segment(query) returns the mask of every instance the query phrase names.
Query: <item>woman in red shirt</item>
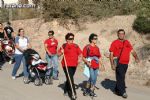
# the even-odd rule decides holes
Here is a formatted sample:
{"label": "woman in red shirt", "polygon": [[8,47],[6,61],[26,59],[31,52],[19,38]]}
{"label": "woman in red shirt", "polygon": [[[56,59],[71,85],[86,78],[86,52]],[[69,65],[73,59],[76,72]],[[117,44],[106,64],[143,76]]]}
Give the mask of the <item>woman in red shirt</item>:
{"label": "woman in red shirt", "polygon": [[[65,37],[67,43],[64,43],[61,48],[60,48],[58,53],[60,54],[58,55],[62,55],[64,52],[64,56],[61,63],[62,63],[62,65],[64,72],[66,76],[66,81],[64,89],[64,94],[67,94],[68,92],[69,98],[70,96],[72,100],[73,98],[72,99],[73,94],[71,89],[71,85],[72,84],[73,91],[75,95],[75,99],[76,98],[76,94],[74,82],[74,78],[73,78],[76,71],[76,70],[78,63],[78,59],[80,55],[81,57],[82,53],[82,52],[80,48],[77,44],[73,43],[74,38],[74,34],[70,33],[68,33]],[[72,82],[70,83],[68,75],[68,73],[70,77],[71,81]],[[68,68],[66,70],[66,66]],[[68,72],[67,74],[67,70],[68,69]]]}
{"label": "woman in red shirt", "polygon": [[48,34],[49,38],[45,40],[44,44],[46,53],[46,59],[48,63],[48,67],[51,71],[51,75],[53,75],[49,78],[51,79],[51,83],[52,83],[52,79],[57,80],[58,80],[58,71],[59,73],[58,68],[59,65],[57,52],[58,42],[56,38],[55,40],[54,34],[54,30],[53,32],[52,30],[48,32]]}
{"label": "woman in red shirt", "polygon": [[[90,77],[86,85],[86,88],[84,92],[84,95],[90,94],[90,95],[95,97],[97,96],[94,92],[94,90],[97,79],[99,68],[100,64],[101,66],[104,70],[104,66],[102,66],[101,56],[99,47],[96,45],[98,37],[96,34],[92,33],[89,37],[89,40],[90,44],[86,45],[83,50],[83,60],[85,63],[89,68],[90,73]],[[90,61],[88,60],[86,59],[90,59]]]}

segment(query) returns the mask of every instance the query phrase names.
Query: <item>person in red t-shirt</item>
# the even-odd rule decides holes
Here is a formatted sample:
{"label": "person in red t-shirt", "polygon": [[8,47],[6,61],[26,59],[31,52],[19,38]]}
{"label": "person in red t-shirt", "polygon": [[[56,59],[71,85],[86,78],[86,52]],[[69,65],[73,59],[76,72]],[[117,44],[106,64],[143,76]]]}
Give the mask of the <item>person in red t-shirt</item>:
{"label": "person in red t-shirt", "polygon": [[[96,34],[92,33],[89,37],[89,40],[90,44],[86,45],[83,50],[83,60],[85,63],[89,68],[90,73],[90,77],[86,85],[86,88],[83,94],[86,95],[89,93],[90,95],[95,97],[97,96],[94,92],[95,86],[97,79],[99,68],[100,66],[104,71],[104,67],[102,63],[100,51],[99,47],[96,45],[98,37]],[[89,59],[90,59],[90,61],[86,60]]]}
{"label": "person in red t-shirt", "polygon": [[125,76],[128,66],[130,55],[131,52],[134,57],[137,63],[138,61],[139,63],[139,59],[135,51],[134,51],[132,46],[128,40],[125,40],[125,31],[123,29],[119,29],[117,33],[118,37],[118,39],[112,42],[112,43],[109,50],[110,52],[110,61],[112,69],[116,71],[116,82],[115,93],[119,94],[120,95],[124,98],[127,98],[127,94],[125,88],[126,87],[125,84]]}
{"label": "person in red t-shirt", "polygon": [[[54,31],[49,31],[48,34],[49,38],[45,40],[44,44],[46,52],[46,59],[48,63],[48,68],[51,69],[51,70],[53,77],[54,80],[58,80],[58,63],[59,65],[58,60],[57,50],[58,42],[54,37]],[[52,80],[52,77],[51,78]]]}
{"label": "person in red t-shirt", "polygon": [[[71,85],[72,83],[73,90],[76,97],[76,94],[74,82],[74,78],[73,78],[76,71],[76,70],[78,63],[78,58],[81,57],[82,57],[82,52],[80,48],[77,44],[73,43],[74,38],[74,34],[73,33],[69,33],[67,34],[66,34],[65,38],[67,43],[64,43],[61,48],[60,48],[58,52],[58,53],[60,57],[63,53],[64,55],[64,56],[61,63],[62,63],[62,65],[64,72],[66,76],[66,81],[64,89],[64,94],[67,94],[68,92],[69,97],[71,97],[72,99],[73,94],[71,89]],[[70,77],[71,81],[71,84],[69,80],[68,73]],[[66,70],[66,66],[68,68]],[[68,69],[68,72],[67,74],[67,70]]]}

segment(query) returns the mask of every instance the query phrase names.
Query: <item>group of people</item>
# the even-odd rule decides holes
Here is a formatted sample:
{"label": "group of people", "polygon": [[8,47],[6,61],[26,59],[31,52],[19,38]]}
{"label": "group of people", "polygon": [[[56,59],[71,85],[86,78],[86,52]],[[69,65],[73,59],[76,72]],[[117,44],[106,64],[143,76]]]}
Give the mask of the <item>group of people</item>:
{"label": "group of people", "polygon": [[[11,23],[9,22],[8,21],[6,26],[5,28],[1,22],[0,25],[0,39],[6,39],[13,40],[14,38],[14,31],[12,27],[11,28]],[[4,61],[3,56],[3,52],[1,51],[3,51],[2,47],[2,43],[0,41],[0,68],[1,70],[1,65],[2,65]]]}
{"label": "group of people", "polygon": [[[66,43],[64,43],[58,50],[58,42],[55,38],[54,35],[54,31],[50,31],[49,30],[48,35],[49,36],[47,40],[45,40],[44,44],[46,52],[46,59],[48,63],[48,67],[53,69],[53,79],[59,80],[58,79],[58,57],[63,56],[61,63],[66,77],[66,81],[64,85],[64,94],[67,95],[72,98],[76,98],[77,96],[75,88],[74,80],[74,76],[78,65],[79,60],[82,59],[84,62],[89,68],[90,76],[86,84],[86,88],[84,92],[85,95],[90,94],[90,96],[94,96],[95,97],[97,96],[94,92],[98,74],[100,69],[100,71],[105,70],[104,66],[102,62],[102,58],[101,56],[100,49],[97,44],[98,39],[98,35],[93,33],[89,35],[89,42],[83,49],[82,51],[79,46],[73,42],[75,37],[73,33],[67,33],[65,37]],[[125,39],[125,32],[123,29],[119,29],[117,33],[118,37],[119,38],[114,41],[113,41],[111,45],[109,50],[110,52],[110,57],[111,68],[116,71],[116,86],[114,92],[118,95],[122,96],[123,98],[127,98],[127,94],[125,88],[126,88],[125,81],[125,76],[128,66],[130,54],[131,52],[137,62],[139,62],[139,59],[131,44],[128,40]]]}
{"label": "group of people", "polygon": [[[66,77],[66,81],[64,85],[64,94],[67,95],[73,100],[77,98],[77,95],[74,82],[74,76],[78,65],[78,61],[82,59],[84,63],[88,66],[90,74],[90,76],[86,84],[84,94],[91,94],[89,95],[94,97],[98,96],[94,92],[98,74],[100,68],[101,70],[100,71],[105,70],[102,60],[102,58],[99,46],[97,44],[98,39],[98,35],[94,33],[90,34],[89,39],[89,43],[81,50],[79,45],[74,43],[74,39],[75,37],[73,33],[67,33],[65,36],[66,43],[64,43],[59,49],[58,46],[58,42],[56,38],[54,36],[55,32],[51,30],[51,31],[48,32],[48,37],[49,38],[44,41],[44,45],[46,54],[46,59],[48,64],[47,67],[52,69],[53,75],[52,73],[52,77],[55,81],[59,79],[58,74],[59,73],[58,68],[59,64],[58,57],[63,56],[62,61],[61,60],[62,67]],[[130,53],[132,53],[137,63],[138,61],[139,63],[139,59],[131,44],[128,40],[125,39],[125,32],[123,29],[119,29],[117,33],[118,37],[118,39],[114,40],[111,45],[109,50],[110,52],[110,61],[111,67],[116,73],[116,84],[115,88],[114,93],[123,97],[123,98],[127,98],[126,88],[125,81],[125,75],[128,68]],[[15,54],[14,56],[15,62],[12,73],[12,79],[16,79],[16,74],[19,67],[20,67],[21,61],[23,62],[23,73],[25,78],[28,79],[29,75],[28,68],[23,55],[23,52],[29,48],[31,48],[30,42],[28,38],[24,35],[24,29],[20,28],[16,37],[13,37],[15,41]],[[3,28],[2,24],[0,22],[0,39],[1,37],[5,38],[4,37],[8,38],[9,35],[6,34],[8,34]],[[13,32],[13,29],[10,31]]]}

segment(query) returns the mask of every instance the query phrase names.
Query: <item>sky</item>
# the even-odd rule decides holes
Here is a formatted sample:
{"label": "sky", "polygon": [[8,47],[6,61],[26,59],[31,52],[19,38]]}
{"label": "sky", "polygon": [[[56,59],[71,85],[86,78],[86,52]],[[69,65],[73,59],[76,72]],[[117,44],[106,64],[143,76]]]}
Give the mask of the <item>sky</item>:
{"label": "sky", "polygon": [[[5,5],[6,4],[13,3],[17,3],[19,1],[17,0],[4,0]],[[32,0],[29,0],[30,3]]]}

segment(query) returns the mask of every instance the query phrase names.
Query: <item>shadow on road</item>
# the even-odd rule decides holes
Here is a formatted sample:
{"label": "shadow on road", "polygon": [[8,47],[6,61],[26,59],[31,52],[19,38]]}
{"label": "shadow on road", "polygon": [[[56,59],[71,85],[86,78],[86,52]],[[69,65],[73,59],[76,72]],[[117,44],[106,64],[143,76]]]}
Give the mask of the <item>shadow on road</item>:
{"label": "shadow on road", "polygon": [[106,88],[104,89],[110,89],[113,93],[116,83],[116,81],[108,79],[106,79],[101,82],[102,87]]}

